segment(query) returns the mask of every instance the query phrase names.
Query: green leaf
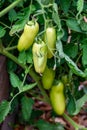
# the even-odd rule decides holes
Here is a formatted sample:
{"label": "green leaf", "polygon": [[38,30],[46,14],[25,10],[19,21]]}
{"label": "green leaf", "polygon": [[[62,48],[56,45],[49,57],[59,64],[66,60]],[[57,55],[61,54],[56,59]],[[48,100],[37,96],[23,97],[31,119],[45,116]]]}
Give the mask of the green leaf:
{"label": "green leaf", "polygon": [[73,113],[76,109],[76,105],[74,97],[72,96],[70,92],[68,92],[68,97],[67,110],[70,115],[73,115]]}
{"label": "green leaf", "polygon": [[21,100],[22,112],[22,114],[24,121],[29,122],[29,120],[31,116],[32,111],[34,102],[33,99],[27,98],[29,97],[24,96]]}
{"label": "green leaf", "polygon": [[68,65],[73,73],[77,75],[82,77],[86,77],[87,75],[85,75],[85,73],[77,67],[77,66],[66,54],[65,56],[65,60],[66,60]]}
{"label": "green leaf", "polygon": [[36,125],[37,125],[38,129],[41,130],[45,130],[49,129],[52,130],[53,128],[50,124],[50,123],[43,120],[39,120]]}
{"label": "green leaf", "polygon": [[80,23],[80,28],[81,26],[82,31],[86,31],[87,33],[87,24],[83,19]]}
{"label": "green leaf", "polygon": [[77,3],[77,12],[78,10],[77,16],[82,12],[84,4],[84,0],[78,0]]}
{"label": "green leaf", "polygon": [[53,10],[54,10],[52,14],[52,17],[55,23],[56,23],[60,32],[61,29],[61,24],[58,12],[58,7],[56,3],[54,3],[53,6]]}
{"label": "green leaf", "polygon": [[22,30],[23,30],[24,26],[26,23],[26,21],[24,20],[20,20],[16,22],[12,27],[12,28],[9,33],[11,37],[14,33],[19,32]]}
{"label": "green leaf", "polygon": [[65,13],[67,13],[69,9],[71,1],[69,0],[60,0],[60,4],[62,9],[64,12]]}
{"label": "green leaf", "polygon": [[8,59],[7,64],[7,68],[8,72],[15,71],[16,71],[17,67],[17,64],[12,61],[13,60]]}
{"label": "green leaf", "polygon": [[76,101],[76,109],[74,113],[73,114],[73,115],[77,115],[78,114],[85,103],[86,101],[87,103],[87,94],[85,94],[85,95]]}
{"label": "green leaf", "polygon": [[1,25],[0,27],[0,38],[1,38],[5,35],[6,31]]}
{"label": "green leaf", "polygon": [[[34,123],[35,119],[37,119],[39,116],[40,118],[43,113],[43,111],[38,109],[33,109],[33,111],[30,118],[30,123]],[[35,123],[36,123],[36,122],[35,121]]]}
{"label": "green leaf", "polygon": [[22,83],[18,76],[14,73],[12,72],[10,72],[10,81],[12,86],[14,87],[18,87],[18,89],[21,84]]}
{"label": "green leaf", "polygon": [[26,58],[26,53],[27,52],[23,51],[19,53],[18,59],[20,63],[26,64],[27,56]]}
{"label": "green leaf", "polygon": [[84,87],[83,90],[86,95],[87,93],[87,87]]}
{"label": "green leaf", "polygon": [[4,101],[0,103],[0,123],[2,123],[2,122],[5,118],[9,112],[11,108],[10,109],[10,105],[9,102],[5,101]]}
{"label": "green leaf", "polygon": [[59,123],[53,124],[48,122],[44,120],[40,120],[36,123],[36,127],[37,126],[39,130],[48,130],[46,129],[53,130],[64,130],[63,126]]}
{"label": "green leaf", "polygon": [[53,8],[55,13],[56,12],[58,15],[58,7],[56,3],[53,3]]}
{"label": "green leaf", "polygon": [[33,83],[28,85],[27,84],[24,86],[23,87],[20,91],[23,92],[27,91],[33,88],[37,85],[37,83]]}
{"label": "green leaf", "polygon": [[72,18],[66,20],[66,25],[72,30],[76,32],[82,32],[82,31],[76,19]]}
{"label": "green leaf", "polygon": [[60,39],[64,36],[64,30],[62,28],[61,30],[57,30],[57,39],[61,40]]}
{"label": "green leaf", "polygon": [[11,21],[12,22],[16,20],[17,18],[17,14],[15,10],[13,9],[11,9],[8,14],[10,22]]}
{"label": "green leaf", "polygon": [[87,70],[84,71],[86,72],[84,72],[78,68],[76,64],[71,60],[69,56],[64,53],[63,50],[63,48],[62,43],[59,39],[56,44],[57,52],[58,50],[60,58],[64,58],[66,61],[72,72],[77,75],[83,77],[87,77]]}
{"label": "green leaf", "polygon": [[78,52],[78,44],[76,42],[75,44],[69,43],[71,44],[66,44],[68,45],[64,46],[64,50],[65,54],[67,54],[69,57],[74,58],[77,56]]}
{"label": "green leaf", "polygon": [[31,48],[27,51],[26,52],[26,57],[27,63],[33,63],[33,59],[32,48]]}
{"label": "green leaf", "polygon": [[30,6],[25,8],[21,11],[18,13],[17,18],[18,19],[12,27],[12,29],[11,29],[9,34],[12,36],[13,34],[22,30],[23,30],[24,27],[27,22],[28,22],[30,14],[35,11],[35,6],[34,5],[30,5]]}
{"label": "green leaf", "polygon": [[52,3],[53,0],[41,0],[41,2],[43,5],[47,5],[51,3]]}
{"label": "green leaf", "polygon": [[87,43],[85,41],[83,45],[82,43],[82,54],[83,52],[82,57],[82,62],[83,66],[86,66],[87,64]]}

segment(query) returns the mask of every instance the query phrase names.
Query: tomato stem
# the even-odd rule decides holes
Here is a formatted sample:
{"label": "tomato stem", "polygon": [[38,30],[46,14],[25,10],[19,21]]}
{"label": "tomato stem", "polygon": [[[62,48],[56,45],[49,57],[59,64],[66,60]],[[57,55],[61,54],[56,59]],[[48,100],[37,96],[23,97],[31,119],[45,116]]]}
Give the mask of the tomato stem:
{"label": "tomato stem", "polygon": [[16,1],[15,1],[7,7],[0,12],[0,17],[1,17],[7,13],[8,11],[9,13],[9,9],[10,10],[19,4],[22,0],[18,0]]}
{"label": "tomato stem", "polygon": [[40,1],[38,1],[39,4],[41,8],[43,13],[42,13],[45,24],[44,25],[44,30],[46,30],[46,19],[45,14],[44,7]]}
{"label": "tomato stem", "polygon": [[87,128],[83,127],[85,126],[79,125],[71,119],[68,115],[64,113],[63,115],[64,119],[68,121],[68,123],[69,121],[71,125],[72,123],[72,125],[75,129],[76,130],[82,129],[83,130],[87,130]]}
{"label": "tomato stem", "polygon": [[18,47],[16,46],[11,46],[13,47],[9,47],[5,48],[6,51],[10,51],[16,49]]}

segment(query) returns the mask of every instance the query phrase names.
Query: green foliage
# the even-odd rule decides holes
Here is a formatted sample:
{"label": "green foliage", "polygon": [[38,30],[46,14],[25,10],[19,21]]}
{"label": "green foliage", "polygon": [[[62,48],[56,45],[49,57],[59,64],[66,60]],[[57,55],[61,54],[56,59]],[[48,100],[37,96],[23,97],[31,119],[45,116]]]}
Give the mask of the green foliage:
{"label": "green foliage", "polygon": [[82,30],[82,31],[87,32],[87,23],[83,20],[81,21],[80,22],[80,26]]}
{"label": "green foliage", "polygon": [[26,61],[27,63],[31,63],[32,65],[33,61],[33,57],[32,52],[32,48],[31,48],[27,51],[26,52]]}
{"label": "green foliage", "polygon": [[[24,81],[21,81],[17,75],[15,73],[11,72],[10,73],[10,79],[11,85],[15,88],[16,86],[19,90],[19,93],[24,92],[31,89],[36,86],[36,83],[34,83],[27,85],[29,84],[24,85]],[[25,80],[25,77],[24,78]]]}
{"label": "green foliage", "polygon": [[8,17],[10,22],[12,22],[16,20],[17,18],[17,14],[15,10],[13,9],[12,8],[9,12]]}
{"label": "green foliage", "polygon": [[81,109],[83,105],[84,105],[87,100],[87,94],[85,94],[85,95],[81,97],[81,98],[76,101],[76,109],[73,114],[73,115],[77,115]]}
{"label": "green foliage", "polygon": [[62,9],[64,12],[64,13],[68,13],[70,6],[71,2],[72,1],[68,0],[63,1],[65,0],[60,0],[60,5]]}
{"label": "green foliage", "polygon": [[72,93],[68,92],[68,97],[67,110],[70,115],[73,115],[73,113],[76,109],[76,105],[75,98],[70,94]]}
{"label": "green foliage", "polygon": [[68,101],[67,106],[67,110],[70,115],[77,115],[80,111],[84,104],[86,103],[87,99],[87,94],[86,94],[82,96],[80,96],[82,97],[76,100],[74,96],[73,97],[70,91],[66,94],[68,94]]}
{"label": "green foliage", "polygon": [[20,52],[18,58],[19,62],[24,64],[29,63],[33,63],[33,61],[32,50],[30,48],[28,51],[24,51]]}
{"label": "green foliage", "polygon": [[77,56],[78,52],[78,44],[76,42],[75,44],[69,43],[71,44],[67,44],[64,49],[64,51],[69,57],[74,58]]}
{"label": "green foliage", "polygon": [[25,122],[29,122],[29,120],[31,116],[32,111],[34,102],[32,99],[25,96],[21,99],[22,115]]}
{"label": "green foliage", "polygon": [[31,84],[27,85],[29,84],[24,85],[22,89],[21,88],[20,92],[25,92],[33,88],[37,85],[37,83],[33,83]]}
{"label": "green foliage", "polygon": [[58,41],[56,46],[57,48],[58,53],[59,52],[60,57],[65,59],[72,72],[77,75],[83,77],[87,77],[87,72],[85,70],[84,72],[79,69],[75,63],[71,60],[69,56],[64,53],[63,50],[62,42],[60,41]]}
{"label": "green foliage", "polygon": [[77,16],[82,12],[84,4],[84,0],[78,0],[77,3],[77,9],[78,13]]}
{"label": "green foliage", "polygon": [[[20,12],[17,14],[16,19],[14,19],[14,20],[18,19],[12,27],[11,31],[10,29],[10,34],[11,36],[15,33],[20,31],[23,30],[24,26],[28,21],[30,14],[34,12],[35,10],[35,6],[33,5],[30,6],[25,8]],[[13,14],[10,14],[11,19],[12,18],[11,15],[13,16],[14,15],[14,11]],[[11,13],[12,13],[12,12],[11,11]]]}
{"label": "green foliage", "polygon": [[16,71],[17,67],[17,63],[16,65],[12,60],[8,59],[7,62],[7,68],[8,72],[11,72]]}
{"label": "green foliage", "polygon": [[74,18],[70,18],[66,20],[66,25],[72,30],[76,32],[80,32],[81,34],[82,31],[76,19]]}
{"label": "green foliage", "polygon": [[12,86],[14,87],[18,87],[19,88],[22,82],[21,81],[17,75],[15,73],[11,72],[10,73],[10,81]]}
{"label": "green foliage", "polygon": [[0,38],[1,38],[5,35],[6,31],[1,25],[0,27]]}
{"label": "green foliage", "polygon": [[5,101],[4,100],[1,104],[0,102],[0,123],[2,123],[2,122],[5,118],[9,112],[11,108],[10,109],[10,105],[9,102]]}
{"label": "green foliage", "polygon": [[53,12],[52,17],[55,23],[56,23],[60,32],[61,29],[61,25],[59,16],[58,12],[58,8],[56,3],[54,3],[53,6]]}
{"label": "green foliage", "polygon": [[87,64],[87,45],[86,40],[82,45],[82,54],[83,52],[82,57],[82,62],[83,66],[86,66]]}
{"label": "green foliage", "polygon": [[43,5],[47,5],[52,3],[54,1],[52,0],[41,0],[41,2]]}
{"label": "green foliage", "polygon": [[46,130],[44,129],[48,130],[46,129],[55,130],[64,130],[64,128],[61,124],[57,123],[55,124],[49,123],[43,120],[39,120],[36,124],[37,128],[39,128],[39,130]]}
{"label": "green foliage", "polygon": [[26,64],[26,53],[27,52],[23,51],[19,53],[18,59],[20,63]]}
{"label": "green foliage", "polygon": [[2,0],[0,3],[0,9],[3,5],[5,0]]}

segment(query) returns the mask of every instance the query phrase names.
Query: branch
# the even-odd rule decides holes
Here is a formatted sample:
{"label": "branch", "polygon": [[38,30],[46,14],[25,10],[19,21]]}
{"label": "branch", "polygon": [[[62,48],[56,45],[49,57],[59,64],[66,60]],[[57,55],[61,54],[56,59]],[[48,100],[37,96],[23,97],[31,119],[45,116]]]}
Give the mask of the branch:
{"label": "branch", "polygon": [[74,130],[81,130],[79,129],[83,130],[87,130],[87,128],[83,126],[78,124],[72,120],[69,116],[64,113],[63,116],[65,119],[66,120],[76,129]]}
{"label": "branch", "polygon": [[0,12],[0,17],[1,17],[7,13],[8,11],[9,13],[9,9],[10,10],[19,4],[22,0],[17,0],[11,4]]}

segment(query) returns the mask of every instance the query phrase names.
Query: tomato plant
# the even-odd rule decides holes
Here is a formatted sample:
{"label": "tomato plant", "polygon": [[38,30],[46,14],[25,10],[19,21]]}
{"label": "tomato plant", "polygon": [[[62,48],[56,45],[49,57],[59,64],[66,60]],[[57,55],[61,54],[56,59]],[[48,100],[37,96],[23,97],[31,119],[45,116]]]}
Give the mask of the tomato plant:
{"label": "tomato plant", "polygon": [[[58,1],[59,0],[17,0],[15,1],[9,0],[6,2],[3,0],[0,3],[0,55],[4,55],[7,59],[7,69],[9,76],[10,88],[9,92],[10,94],[8,100],[3,100],[0,104],[0,124],[5,120],[6,116],[12,112],[15,113],[16,109],[20,108],[20,113],[18,110],[17,115],[18,118],[17,123],[22,124],[26,129],[25,124],[33,127],[33,129],[40,129],[38,130],[47,129],[66,129],[66,125],[64,127],[60,124],[55,123],[53,119],[57,117],[62,117],[72,125],[76,130],[81,129],[87,130],[86,126],[79,125],[72,120],[72,116],[73,117],[79,114],[82,108],[87,113],[86,107],[84,105],[87,100],[87,43],[86,45],[87,39],[87,0],[65,0],[67,1],[62,0]],[[46,110],[47,113],[49,110],[52,123],[50,121],[42,118]],[[45,104],[48,107],[44,107],[44,112],[43,107],[36,105],[41,103]]]}

